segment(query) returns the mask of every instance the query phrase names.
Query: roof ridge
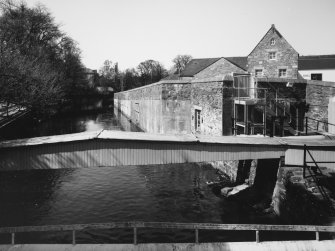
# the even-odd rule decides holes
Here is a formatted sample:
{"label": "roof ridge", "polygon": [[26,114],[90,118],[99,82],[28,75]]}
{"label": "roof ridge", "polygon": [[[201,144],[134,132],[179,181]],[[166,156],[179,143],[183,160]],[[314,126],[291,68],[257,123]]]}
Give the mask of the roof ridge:
{"label": "roof ridge", "polygon": [[322,58],[335,57],[335,54],[327,54],[323,55],[302,55],[298,57],[300,58],[304,58],[311,57],[318,58]]}

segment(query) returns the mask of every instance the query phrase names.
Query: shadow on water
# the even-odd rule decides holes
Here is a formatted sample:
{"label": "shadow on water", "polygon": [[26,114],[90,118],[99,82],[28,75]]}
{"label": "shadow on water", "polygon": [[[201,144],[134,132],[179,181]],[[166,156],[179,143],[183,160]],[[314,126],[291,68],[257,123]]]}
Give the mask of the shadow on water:
{"label": "shadow on water", "polygon": [[[257,219],[253,218],[252,213],[248,208],[233,200],[227,200],[216,196],[206,182],[217,178],[217,171],[207,165],[195,164],[184,164],[145,166],[112,167],[79,169],[45,170],[38,170],[3,172],[0,179],[0,197],[1,205],[0,226],[64,224],[98,223],[118,221],[198,222],[227,223],[256,223]],[[128,243],[132,241],[132,230],[121,229],[113,230],[88,230],[77,232],[78,243]],[[138,234],[139,242],[194,242],[194,232],[187,230],[173,230],[139,229]],[[45,233],[23,233],[17,235],[17,243],[71,243],[71,232],[60,233],[47,232]],[[253,238],[254,233],[244,232],[200,231],[200,241],[207,241],[247,240]],[[9,235],[0,235],[0,243],[9,243]]]}
{"label": "shadow on water", "polygon": [[91,131],[96,131],[104,129],[108,130],[125,131],[137,131],[135,132],[144,131],[134,124],[126,117],[120,113],[115,114],[113,108],[105,109],[86,111],[60,113],[45,119],[39,119],[30,114],[20,118],[4,127],[0,128],[0,140],[5,140],[29,138],[35,137],[57,135],[67,134]]}

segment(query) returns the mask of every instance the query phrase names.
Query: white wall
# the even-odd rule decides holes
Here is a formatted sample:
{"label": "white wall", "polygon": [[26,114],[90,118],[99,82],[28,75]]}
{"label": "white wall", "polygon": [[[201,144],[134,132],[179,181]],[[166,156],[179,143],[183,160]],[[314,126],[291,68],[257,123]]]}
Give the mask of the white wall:
{"label": "white wall", "polygon": [[304,79],[311,80],[311,74],[322,74],[322,81],[328,81],[335,82],[335,69],[330,69],[326,70],[299,70],[299,72],[302,76]]}

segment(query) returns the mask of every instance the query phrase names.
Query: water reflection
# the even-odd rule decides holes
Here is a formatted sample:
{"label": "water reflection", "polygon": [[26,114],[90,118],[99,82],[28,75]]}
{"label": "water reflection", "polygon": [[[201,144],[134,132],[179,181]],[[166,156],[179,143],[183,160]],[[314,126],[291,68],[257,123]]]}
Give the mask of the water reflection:
{"label": "water reflection", "polygon": [[132,123],[120,113],[114,116],[113,110],[108,111],[94,111],[82,113],[75,113],[59,114],[45,120],[40,121],[34,118],[30,115],[20,119],[3,128],[0,129],[0,140],[11,139],[26,138],[44,136],[67,134],[89,131],[95,131],[104,129],[108,130],[125,131],[141,131],[141,129]]}
{"label": "water reflection", "polygon": [[[25,225],[56,224],[67,224],[118,221],[169,221],[192,222],[201,220],[207,222],[220,222],[219,199],[204,185],[207,178],[211,178],[216,175],[215,171],[210,169],[203,169],[196,165],[188,164],[186,165],[123,167],[112,167],[81,169],[41,170],[3,172],[0,179],[0,198],[1,204],[0,225],[4,226]],[[201,184],[203,196],[194,193],[194,177],[198,178]]]}
{"label": "water reflection", "polygon": [[[215,196],[211,189],[206,185],[206,181],[217,179],[217,172],[211,167],[198,164],[176,164],[172,165],[144,166],[107,167],[80,169],[38,170],[3,172],[0,177],[0,226],[30,225],[71,224],[123,221],[194,222],[233,223],[257,223],[257,219],[253,217],[253,213],[250,209],[242,207],[238,203]],[[102,242],[121,242],[129,239],[131,232],[124,230],[88,230],[78,234],[78,239],[83,242],[94,242],[98,240]],[[39,236],[25,235],[21,241],[48,242],[55,239],[60,243],[68,241],[70,237],[65,233],[59,234],[47,233]],[[141,230],[141,241],[166,241],[165,231],[149,230]],[[173,231],[168,234],[168,240],[192,241],[195,233],[186,231]],[[219,232],[215,235],[217,240],[224,241],[228,236]],[[210,237],[213,233],[201,233],[204,238]],[[239,235],[235,238],[243,238]]]}

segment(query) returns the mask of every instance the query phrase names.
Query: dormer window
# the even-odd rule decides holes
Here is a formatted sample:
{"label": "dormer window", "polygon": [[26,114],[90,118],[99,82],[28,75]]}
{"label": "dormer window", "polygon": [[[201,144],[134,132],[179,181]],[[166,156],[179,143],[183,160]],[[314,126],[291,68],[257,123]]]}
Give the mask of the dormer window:
{"label": "dormer window", "polygon": [[275,39],[273,37],[270,41],[270,45],[275,45]]}
{"label": "dormer window", "polygon": [[271,60],[275,60],[276,58],[276,52],[269,52],[269,59]]}

